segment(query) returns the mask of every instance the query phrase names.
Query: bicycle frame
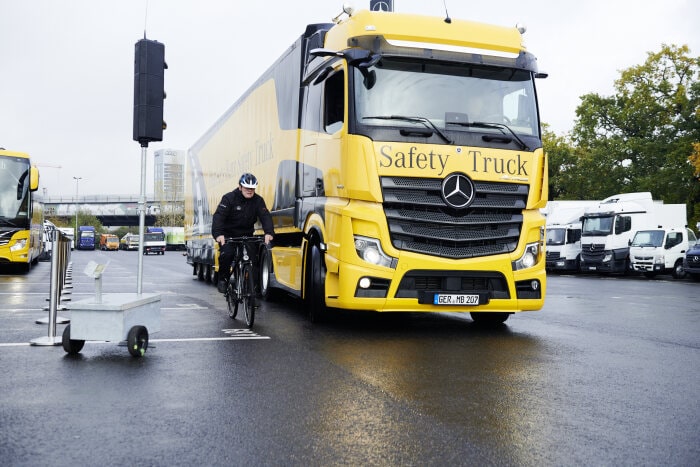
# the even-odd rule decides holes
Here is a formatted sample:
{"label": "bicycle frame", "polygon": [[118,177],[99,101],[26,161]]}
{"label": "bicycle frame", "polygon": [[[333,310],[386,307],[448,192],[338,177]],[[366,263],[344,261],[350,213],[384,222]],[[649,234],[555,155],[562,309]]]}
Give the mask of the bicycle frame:
{"label": "bicycle frame", "polygon": [[227,290],[226,298],[228,303],[229,315],[233,320],[236,317],[239,304],[243,304],[245,319],[248,328],[252,327],[257,306],[255,294],[254,265],[248,250],[250,244],[261,243],[264,239],[261,237],[249,237],[235,237],[226,239],[226,243],[232,243],[236,245],[234,260]]}

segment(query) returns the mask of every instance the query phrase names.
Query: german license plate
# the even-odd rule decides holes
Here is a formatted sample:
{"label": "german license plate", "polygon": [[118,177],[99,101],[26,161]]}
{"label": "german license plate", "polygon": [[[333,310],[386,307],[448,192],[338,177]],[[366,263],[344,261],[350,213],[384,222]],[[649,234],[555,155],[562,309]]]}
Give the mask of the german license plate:
{"label": "german license plate", "polygon": [[443,305],[470,306],[479,305],[480,303],[478,294],[434,294],[433,305]]}

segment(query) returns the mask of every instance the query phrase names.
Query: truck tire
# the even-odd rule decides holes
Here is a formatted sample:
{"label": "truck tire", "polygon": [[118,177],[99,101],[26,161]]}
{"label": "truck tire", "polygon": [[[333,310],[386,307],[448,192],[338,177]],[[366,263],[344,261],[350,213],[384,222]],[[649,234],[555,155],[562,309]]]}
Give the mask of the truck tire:
{"label": "truck tire", "polygon": [[274,301],[274,291],[270,289],[270,282],[273,269],[271,257],[271,254],[267,248],[261,248],[259,256],[259,276],[258,280],[260,296],[266,301]]}
{"label": "truck tire", "polygon": [[313,244],[310,248],[307,266],[305,286],[306,290],[306,299],[309,319],[313,322],[321,322],[326,318],[327,312],[327,308],[325,302],[325,277],[326,271],[322,253],[318,245]]}
{"label": "truck tire", "polygon": [[683,264],[682,259],[678,259],[675,264],[672,271],[672,276],[676,279],[681,279],[685,277],[686,276],[686,272],[683,268]]}

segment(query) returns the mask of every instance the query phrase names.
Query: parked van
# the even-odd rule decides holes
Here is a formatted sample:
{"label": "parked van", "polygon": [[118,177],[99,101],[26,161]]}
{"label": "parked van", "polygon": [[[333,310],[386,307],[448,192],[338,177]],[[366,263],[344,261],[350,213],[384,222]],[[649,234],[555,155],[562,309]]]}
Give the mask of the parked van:
{"label": "parked van", "polygon": [[110,250],[118,250],[120,245],[119,239],[116,235],[112,234],[101,234],[100,239],[100,249],[105,251]]}

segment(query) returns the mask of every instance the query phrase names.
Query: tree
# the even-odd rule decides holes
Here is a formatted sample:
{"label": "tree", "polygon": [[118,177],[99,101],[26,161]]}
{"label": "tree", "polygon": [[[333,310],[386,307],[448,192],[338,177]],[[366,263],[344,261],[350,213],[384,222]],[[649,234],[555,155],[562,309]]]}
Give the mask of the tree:
{"label": "tree", "polygon": [[658,53],[649,53],[645,63],[622,71],[620,77],[615,83],[615,95],[607,97],[594,94],[584,95],[576,112],[577,118],[571,138],[576,148],[576,165],[581,186],[589,185],[593,199],[606,197],[616,193],[650,191],[654,197],[668,203],[687,203],[689,215],[693,223],[698,220],[696,205],[700,205],[700,185],[698,181],[698,143],[700,139],[700,57],[690,57],[688,47],[663,45]]}

